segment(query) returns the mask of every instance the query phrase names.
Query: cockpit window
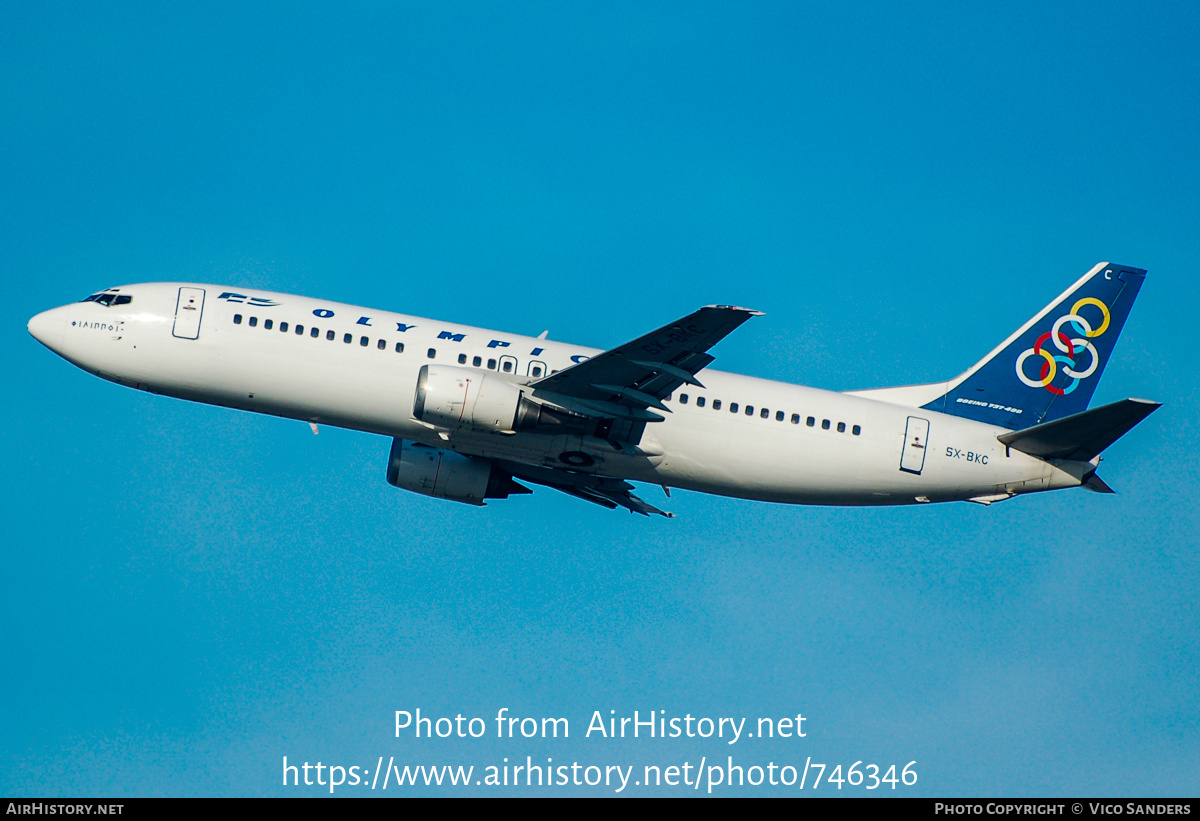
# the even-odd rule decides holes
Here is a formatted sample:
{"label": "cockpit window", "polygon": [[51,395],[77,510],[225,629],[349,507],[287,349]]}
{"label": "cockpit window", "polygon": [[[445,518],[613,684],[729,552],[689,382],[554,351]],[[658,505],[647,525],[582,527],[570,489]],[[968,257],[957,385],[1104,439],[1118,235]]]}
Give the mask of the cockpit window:
{"label": "cockpit window", "polygon": [[82,301],[85,302],[95,302],[106,307],[117,305],[125,305],[131,303],[133,296],[120,294],[109,291],[105,291],[91,295]]}

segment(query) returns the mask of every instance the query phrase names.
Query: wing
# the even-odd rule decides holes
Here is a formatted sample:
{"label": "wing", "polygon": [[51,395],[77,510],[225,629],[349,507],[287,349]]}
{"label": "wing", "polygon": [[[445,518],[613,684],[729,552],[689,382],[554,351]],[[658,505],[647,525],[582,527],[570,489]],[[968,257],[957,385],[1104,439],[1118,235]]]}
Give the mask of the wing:
{"label": "wing", "polygon": [[[731,306],[707,306],[673,323],[530,384],[535,397],[568,410],[602,420],[595,433],[621,451],[620,441],[638,442],[647,422],[662,421],[664,417],[649,409],[670,412],[663,400],[683,383],[703,387],[695,375],[715,359],[706,351],[750,318],[761,312]],[[634,486],[621,478],[605,477],[562,468],[547,468],[506,460],[495,460],[495,464],[513,478],[546,486],[610,509],[622,507],[638,514],[675,517],[632,494]]]}
{"label": "wing", "polygon": [[715,359],[706,351],[754,315],[759,316],[761,312],[733,306],[706,306],[688,316],[634,340],[532,383],[534,395],[564,407],[593,416],[614,416],[642,422],[662,421],[663,417],[649,409],[670,412],[663,400],[684,383],[702,387],[695,375]]}
{"label": "wing", "polygon": [[515,478],[552,488],[584,500],[598,504],[609,509],[624,507],[632,512],[647,516],[651,513],[674,519],[674,514],[663,511],[632,494],[633,485],[626,481],[562,469],[537,467],[509,461],[498,461],[497,465]]}

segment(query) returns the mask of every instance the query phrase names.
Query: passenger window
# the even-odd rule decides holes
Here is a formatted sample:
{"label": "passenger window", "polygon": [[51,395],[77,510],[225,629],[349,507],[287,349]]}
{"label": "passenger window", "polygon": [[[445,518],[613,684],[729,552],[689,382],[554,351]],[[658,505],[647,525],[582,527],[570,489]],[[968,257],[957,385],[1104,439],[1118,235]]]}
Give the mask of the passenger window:
{"label": "passenger window", "polygon": [[315,327],[312,327],[310,333],[311,338],[319,338],[319,329]]}
{"label": "passenger window", "polygon": [[286,333],[289,326],[287,322],[280,322],[280,331]]}
{"label": "passenger window", "polygon": [[459,354],[458,359],[458,363],[461,364],[465,364],[467,360],[467,356],[464,354]]}
{"label": "passenger window", "polygon": [[736,414],[738,411],[739,407],[738,403],[734,402],[736,403],[731,403],[729,408],[730,412]]}
{"label": "passenger window", "polygon": [[386,350],[387,345],[386,340],[380,339],[377,342],[377,349],[381,351]]}
{"label": "passenger window", "polygon": [[687,405],[688,401],[688,397],[689,398],[687,394],[681,394],[679,398],[680,405],[681,404]]}
{"label": "passenger window", "polygon": [[242,322],[242,318],[243,318],[241,314],[236,314],[234,317],[234,324],[241,324]]}
{"label": "passenger window", "polygon": [[249,320],[248,324],[251,328],[257,326],[258,322],[258,318],[253,316]]}
{"label": "passenger window", "polygon": [[498,362],[494,359],[489,359],[487,362],[487,368],[495,371]]}
{"label": "passenger window", "polygon": [[326,339],[329,341],[333,341],[335,338],[335,333],[332,329],[326,332]]}
{"label": "passenger window", "polygon": [[345,344],[350,344],[353,340],[353,336],[349,333],[345,333],[343,340]]}
{"label": "passenger window", "polygon": [[858,425],[854,425],[852,428],[852,434],[855,436],[859,436],[861,433],[861,427]]}
{"label": "passenger window", "polygon": [[513,367],[513,363],[509,361],[504,361],[502,368],[503,372],[508,373],[512,371]]}
{"label": "passenger window", "polygon": [[795,413],[791,415],[790,419],[790,423],[798,425],[800,421],[800,415]]}
{"label": "passenger window", "polygon": [[785,417],[784,411],[777,411],[775,417],[777,421],[783,421]]}
{"label": "passenger window", "polygon": [[369,337],[363,336],[360,339],[360,346],[365,347],[369,345]]}
{"label": "passenger window", "polygon": [[770,414],[769,409],[763,408],[760,413],[760,417],[763,419],[769,418]]}
{"label": "passenger window", "polygon": [[482,363],[482,358],[479,356],[474,356],[472,360],[472,365],[475,367],[480,367]]}
{"label": "passenger window", "polygon": [[536,378],[542,376],[543,370],[541,366],[536,366],[531,370],[533,370],[532,375]]}
{"label": "passenger window", "polygon": [[398,341],[395,346],[395,352],[400,353],[404,353],[404,343]]}
{"label": "passenger window", "polygon": [[754,416],[754,406],[748,405],[745,410],[745,415],[750,416]]}
{"label": "passenger window", "polygon": [[304,325],[295,325],[295,334],[303,336],[304,332]]}
{"label": "passenger window", "polygon": [[825,430],[829,430],[831,426],[830,420],[824,419],[821,426]]}
{"label": "passenger window", "polygon": [[846,429],[846,426],[844,422],[839,422],[837,425],[837,432],[844,433]]}
{"label": "passenger window", "polygon": [[705,397],[701,396],[702,397],[697,397],[696,402],[697,407],[704,407],[706,401]]}
{"label": "passenger window", "polygon": [[815,427],[815,418],[811,416],[808,416],[805,424],[809,427]]}
{"label": "passenger window", "polygon": [[427,350],[427,357],[430,359],[434,359],[436,356],[436,351],[433,347]]}
{"label": "passenger window", "polygon": [[722,406],[722,400],[717,399],[712,402],[712,408],[715,410],[720,410]]}
{"label": "passenger window", "polygon": [[265,319],[263,325],[264,329],[271,330],[273,327],[273,320],[269,319]]}

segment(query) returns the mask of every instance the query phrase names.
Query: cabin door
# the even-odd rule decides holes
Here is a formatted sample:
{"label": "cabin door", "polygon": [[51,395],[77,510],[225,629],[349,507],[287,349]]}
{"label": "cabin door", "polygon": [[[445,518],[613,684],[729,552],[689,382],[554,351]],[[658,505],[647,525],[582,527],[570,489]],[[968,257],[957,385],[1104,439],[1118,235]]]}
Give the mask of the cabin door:
{"label": "cabin door", "polygon": [[205,290],[192,287],[181,287],[179,291],[173,329],[173,335],[178,338],[185,339],[198,339],[204,303]]}
{"label": "cabin door", "polygon": [[922,471],[926,453],[929,428],[929,421],[918,417],[908,417],[904,443],[900,466],[900,470],[920,475]]}

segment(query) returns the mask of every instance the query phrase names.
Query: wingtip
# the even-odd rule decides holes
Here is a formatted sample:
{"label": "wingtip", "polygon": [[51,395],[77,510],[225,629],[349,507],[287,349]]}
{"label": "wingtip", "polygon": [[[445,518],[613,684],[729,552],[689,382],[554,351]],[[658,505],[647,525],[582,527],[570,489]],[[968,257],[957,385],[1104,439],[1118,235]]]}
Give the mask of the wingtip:
{"label": "wingtip", "polygon": [[719,310],[733,311],[745,313],[751,316],[764,316],[764,312],[739,306],[729,305],[712,304],[704,306],[704,308]]}

